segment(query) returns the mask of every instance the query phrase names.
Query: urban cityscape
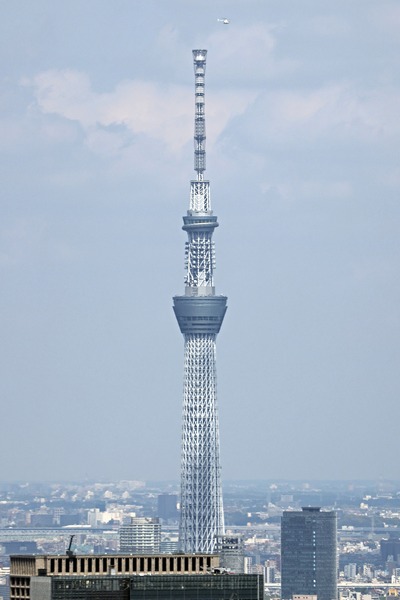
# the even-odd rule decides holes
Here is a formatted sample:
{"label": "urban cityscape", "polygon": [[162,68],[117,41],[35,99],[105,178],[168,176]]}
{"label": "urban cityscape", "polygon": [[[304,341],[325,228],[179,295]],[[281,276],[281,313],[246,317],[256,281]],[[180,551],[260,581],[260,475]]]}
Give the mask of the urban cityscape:
{"label": "urban cityscape", "polygon": [[[256,482],[228,482],[224,487],[225,522],[227,535],[240,536],[243,543],[243,573],[263,575],[266,598],[281,598],[281,520],[283,515],[295,515],[305,507],[321,506],[323,512],[333,511],[337,514],[338,592],[340,598],[365,600],[398,596],[400,587],[400,482],[285,482],[260,481]],[[171,556],[178,551],[179,523],[179,482],[122,481],[118,482],[24,483],[1,484],[0,506],[1,596],[8,598],[8,581],[10,569],[10,555],[50,555],[65,556],[70,542],[74,555],[163,554]]]}
{"label": "urban cityscape", "polygon": [[[185,275],[183,293],[171,296],[169,311],[175,317],[183,340],[183,388],[180,448],[180,478],[144,479],[137,467],[145,454],[147,467],[163,453],[160,473],[171,458],[168,450],[154,443],[157,438],[149,421],[118,406],[111,394],[101,414],[102,421],[119,422],[122,431],[129,420],[129,439],[144,431],[140,451],[121,457],[114,446],[113,435],[97,437],[86,405],[77,402],[78,410],[64,410],[73,415],[72,425],[86,434],[69,433],[64,447],[85,466],[85,451],[78,446],[88,436],[98,463],[104,450],[111,464],[129,464],[128,472],[138,479],[90,476],[83,477],[69,478],[55,473],[51,478],[9,478],[0,471],[0,600],[390,600],[400,595],[400,480],[386,477],[355,478],[269,477],[267,469],[254,468],[258,476],[245,479],[225,477],[220,445],[223,440],[217,389],[217,340],[229,306],[227,294],[220,292],[215,274],[218,254],[214,236],[219,224],[211,198],[211,183],[206,174],[206,145],[208,125],[207,67],[213,53],[198,45],[191,53],[194,81],[192,104],[194,175],[190,185],[182,229],[187,237],[182,254]],[[339,412],[334,402],[327,401],[306,407],[295,397],[285,417],[292,422],[292,432],[301,430],[302,422],[311,421],[314,408],[326,414],[320,422],[325,426],[309,439],[309,454],[302,456],[289,432],[279,430],[272,419],[263,425],[261,436],[246,430],[247,444],[262,465],[260,449],[275,429],[277,444],[271,443],[263,456],[272,464],[278,462],[282,446],[287,460],[307,468],[307,462],[319,462],[317,469],[340,470],[323,455],[324,443],[334,457],[336,450],[345,456],[348,448],[334,441],[335,427],[324,423]],[[38,461],[35,444],[26,443],[21,425],[21,436],[16,441],[32,464]],[[57,432],[50,429],[54,439],[43,446],[45,454],[56,461],[63,453],[57,442]],[[248,295],[247,311],[256,288],[241,272],[239,278]],[[340,424],[347,429],[350,449],[351,431],[360,426],[346,414]],[[214,21],[225,30],[231,26],[231,17],[221,15]],[[168,428],[153,407],[160,438]],[[12,471],[13,451],[9,443],[4,463]],[[33,413],[38,423],[45,412],[39,402]],[[51,406],[57,421],[63,420],[58,402]],[[53,85],[46,80],[42,97],[54,93]],[[252,407],[245,384],[241,405]],[[155,380],[159,375],[156,364],[148,371]],[[217,261],[222,273],[229,254]],[[155,312],[149,309],[142,318],[150,322]],[[77,112],[74,100],[67,95],[75,119]],[[178,135],[177,121],[166,137]],[[135,296],[143,292],[140,283],[136,280]],[[105,127],[118,128],[122,124],[114,120]],[[239,365],[245,376],[251,377],[249,370]],[[255,409],[252,420],[262,420]],[[331,388],[335,389],[335,376],[332,371]],[[166,356],[168,340],[162,339]],[[122,361],[118,366],[121,373],[126,367]],[[368,440],[369,452],[375,441]],[[85,87],[78,76],[80,90]],[[67,375],[73,380],[73,368]],[[245,355],[244,343],[239,352]],[[276,410],[285,413],[284,405]],[[229,225],[235,229],[231,215]],[[137,390],[138,403],[143,402]]]}

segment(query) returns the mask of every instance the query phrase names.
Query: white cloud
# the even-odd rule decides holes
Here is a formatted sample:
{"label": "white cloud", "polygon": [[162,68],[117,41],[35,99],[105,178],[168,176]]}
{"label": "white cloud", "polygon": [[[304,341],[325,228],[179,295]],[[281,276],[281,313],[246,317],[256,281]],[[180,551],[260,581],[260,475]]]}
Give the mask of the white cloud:
{"label": "white cloud", "polygon": [[79,133],[72,123],[67,121],[55,118],[45,118],[34,110],[28,110],[27,114],[20,116],[6,116],[0,120],[0,128],[1,132],[0,141],[0,150],[10,155],[14,153],[20,155],[32,148],[38,148],[44,143],[73,143],[77,138]]}
{"label": "white cloud", "polygon": [[221,35],[220,32],[212,34],[208,39],[207,44],[207,48],[218,57],[218,61],[222,63],[226,61],[235,61],[236,66],[238,60],[248,62],[253,59],[256,54],[261,55],[267,60],[271,57],[276,46],[276,40],[269,27],[264,24],[255,24],[245,27],[239,27],[232,23],[230,27],[224,30],[225,35]]}
{"label": "white cloud", "polygon": [[300,144],[306,141],[330,138],[331,142],[343,141],[352,142],[381,142],[392,139],[400,134],[400,92],[396,89],[376,89],[372,91],[359,89],[352,85],[338,84],[309,91],[295,91],[281,90],[269,92],[259,96],[250,114],[246,114],[243,133],[250,132],[257,144],[271,143],[271,141]]}
{"label": "white cloud", "polygon": [[245,27],[240,27],[234,24],[230,25],[224,30],[224,34],[214,33],[207,39],[206,47],[210,50],[210,55],[218,57],[217,64],[213,66],[213,70],[218,76],[219,81],[224,85],[230,80],[235,82],[236,86],[243,84],[251,85],[256,83],[263,85],[267,80],[293,71],[298,63],[296,59],[278,58],[275,53],[277,47],[276,32],[281,27],[262,23],[258,23]]}
{"label": "white cloud", "polygon": [[[192,137],[194,109],[192,88],[170,84],[166,86],[144,81],[124,81],[117,85],[114,91],[107,93],[98,93],[93,90],[89,79],[85,73],[69,70],[51,70],[39,74],[30,81],[39,109],[46,114],[55,114],[79,123],[86,134],[86,145],[95,152],[108,156],[117,155],[134,141],[128,138],[127,131],[133,136],[143,135],[162,143],[169,152],[178,153]],[[237,92],[233,98],[221,93],[213,94],[213,101],[207,115],[207,122],[210,144],[214,141],[232,117],[243,112],[255,96],[251,92]],[[123,126],[120,130],[114,126]]]}
{"label": "white cloud", "polygon": [[383,93],[376,91],[371,92],[355,89],[351,86],[337,85],[324,88],[302,95],[296,93],[283,96],[278,99],[282,122],[296,126],[311,126],[315,134],[322,134],[328,131],[342,135],[364,139],[369,139],[382,136],[387,137],[399,132],[399,123],[393,123],[392,119],[397,108],[400,97],[399,93],[388,94],[387,90]]}

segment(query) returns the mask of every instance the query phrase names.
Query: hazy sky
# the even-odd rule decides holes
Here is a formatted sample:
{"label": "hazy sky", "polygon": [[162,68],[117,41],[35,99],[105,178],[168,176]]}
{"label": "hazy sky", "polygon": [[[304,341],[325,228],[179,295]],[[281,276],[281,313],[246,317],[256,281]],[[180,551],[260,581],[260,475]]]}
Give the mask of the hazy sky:
{"label": "hazy sky", "polygon": [[[228,294],[228,311],[218,341],[218,381],[223,479],[399,478],[400,200],[400,4],[398,0],[44,0],[2,0],[0,24],[1,101],[0,308],[0,392],[1,398],[0,479],[179,479],[183,359],[183,340],[172,311],[172,295],[183,292],[185,234],[181,229],[193,173],[194,80],[191,49],[208,48],[206,84],[207,162],[214,210],[221,224],[215,235],[217,255],[216,292]],[[232,19],[228,27],[216,21],[223,16]]]}

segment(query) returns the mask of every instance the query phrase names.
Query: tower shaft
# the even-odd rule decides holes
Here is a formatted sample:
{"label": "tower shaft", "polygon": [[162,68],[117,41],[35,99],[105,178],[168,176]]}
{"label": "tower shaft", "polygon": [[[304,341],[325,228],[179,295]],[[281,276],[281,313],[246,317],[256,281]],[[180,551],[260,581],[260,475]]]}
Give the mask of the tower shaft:
{"label": "tower shaft", "polygon": [[225,316],[227,297],[215,295],[214,277],[215,259],[214,243],[212,239],[214,229],[219,225],[211,209],[210,184],[204,178],[206,160],[205,153],[205,82],[206,50],[193,50],[195,84],[194,165],[197,177],[190,184],[190,201],[183,227],[189,237],[186,243],[186,259],[185,296],[174,296],[174,311],[181,331],[184,336],[184,383],[181,468],[181,505],[180,544],[182,552],[215,552],[218,536],[224,535],[224,522],[221,479],[216,378],[216,338]]}

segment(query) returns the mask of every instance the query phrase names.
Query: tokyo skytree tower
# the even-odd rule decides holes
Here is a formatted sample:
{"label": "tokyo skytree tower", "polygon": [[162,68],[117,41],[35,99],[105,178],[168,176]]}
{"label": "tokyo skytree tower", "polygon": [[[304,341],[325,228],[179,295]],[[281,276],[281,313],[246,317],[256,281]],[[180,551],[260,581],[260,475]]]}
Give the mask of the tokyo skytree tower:
{"label": "tokyo skytree tower", "polygon": [[210,183],[203,178],[206,166],[205,153],[205,72],[207,50],[193,50],[195,85],[194,168],[197,176],[190,184],[190,203],[187,215],[183,217],[183,230],[187,231],[186,258],[185,296],[174,296],[174,311],[181,331],[184,336],[184,385],[181,465],[181,496],[180,551],[187,553],[212,553],[216,551],[218,537],[224,534],[224,519],[222,498],[216,377],[216,337],[220,329],[226,311],[227,297],[215,294],[214,280],[215,252],[212,237],[214,229],[218,226],[217,217],[212,214],[210,198]]}

